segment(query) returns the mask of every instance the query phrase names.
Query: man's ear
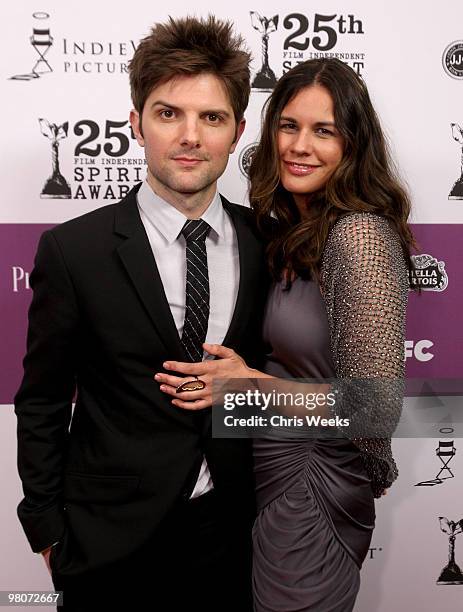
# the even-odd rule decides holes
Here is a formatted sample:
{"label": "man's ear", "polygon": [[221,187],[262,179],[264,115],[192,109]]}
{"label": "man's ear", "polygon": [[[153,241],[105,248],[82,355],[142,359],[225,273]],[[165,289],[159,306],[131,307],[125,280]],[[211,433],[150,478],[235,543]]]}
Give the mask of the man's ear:
{"label": "man's ear", "polygon": [[230,154],[234,152],[239,141],[244,131],[246,125],[246,121],[243,117],[240,122],[238,124],[236,128],[234,141],[233,142],[230,148],[229,154],[230,152]]}
{"label": "man's ear", "polygon": [[130,110],[130,118],[129,116],[131,126],[134,134],[139,145],[143,147],[144,145],[144,140],[142,132],[141,120],[139,112],[134,109]]}

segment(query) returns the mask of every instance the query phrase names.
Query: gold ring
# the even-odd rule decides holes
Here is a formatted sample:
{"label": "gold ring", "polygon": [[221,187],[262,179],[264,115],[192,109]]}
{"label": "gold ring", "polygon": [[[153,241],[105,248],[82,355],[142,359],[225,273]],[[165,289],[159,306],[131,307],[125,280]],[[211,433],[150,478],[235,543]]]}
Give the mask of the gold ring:
{"label": "gold ring", "polygon": [[195,380],[185,382],[179,385],[176,389],[176,393],[180,393],[182,392],[202,390],[206,387],[206,383],[202,380],[195,376]]}

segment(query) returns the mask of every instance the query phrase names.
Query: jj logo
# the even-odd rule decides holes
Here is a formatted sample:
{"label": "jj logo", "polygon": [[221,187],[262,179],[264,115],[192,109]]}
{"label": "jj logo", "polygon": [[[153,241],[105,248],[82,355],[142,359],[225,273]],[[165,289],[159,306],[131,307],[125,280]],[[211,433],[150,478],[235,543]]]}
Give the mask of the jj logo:
{"label": "jj logo", "polygon": [[262,66],[255,76],[252,83],[252,87],[264,91],[271,91],[274,87],[277,81],[275,74],[269,65],[268,46],[269,34],[277,30],[278,26],[278,14],[271,18],[261,17],[257,12],[251,11],[250,14],[253,27],[260,32],[262,41]]}
{"label": "jj logo", "polygon": [[9,77],[13,80],[27,81],[38,78],[42,75],[54,71],[45,57],[53,43],[53,38],[50,34],[50,29],[45,26],[50,14],[43,12],[36,12],[32,15],[35,20],[32,31],[32,35],[30,38],[30,43],[39,57],[32,69],[29,73],[20,74]]}
{"label": "jj logo", "polygon": [[68,121],[59,126],[53,123],[50,124],[46,119],[41,118],[39,121],[42,134],[48,138],[51,142],[52,154],[52,174],[45,183],[41,193],[41,198],[52,198],[67,199],[71,198],[71,189],[65,178],[61,174],[59,166],[59,141],[68,136]]}
{"label": "jj logo", "polygon": [[442,61],[444,69],[449,76],[456,79],[463,79],[463,40],[459,40],[451,43],[445,49],[442,57]]}
{"label": "jj logo", "polygon": [[460,176],[455,182],[449,194],[448,199],[463,199],[463,129],[459,125],[455,123],[451,123],[452,133],[454,140],[458,142],[461,146],[460,171]]}
{"label": "jj logo", "polygon": [[463,585],[463,573],[455,561],[455,543],[456,535],[462,533],[463,529],[463,518],[459,521],[450,521],[445,517],[439,517],[440,525],[441,530],[449,536],[449,556],[448,563],[442,570],[437,582],[438,585]]}

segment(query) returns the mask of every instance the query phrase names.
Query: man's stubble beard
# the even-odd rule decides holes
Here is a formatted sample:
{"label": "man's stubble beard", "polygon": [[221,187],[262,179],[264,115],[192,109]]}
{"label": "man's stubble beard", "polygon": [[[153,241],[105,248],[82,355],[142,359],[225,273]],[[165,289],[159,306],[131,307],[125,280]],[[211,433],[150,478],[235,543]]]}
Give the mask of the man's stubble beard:
{"label": "man's stubble beard", "polygon": [[156,173],[151,173],[158,183],[165,189],[171,192],[183,195],[190,195],[199,194],[203,191],[206,191],[211,185],[215,183],[225,170],[225,167],[219,174],[206,171],[198,175],[192,180],[188,178],[188,174],[185,172],[186,181],[183,176],[178,176],[177,173],[166,170],[161,170]]}

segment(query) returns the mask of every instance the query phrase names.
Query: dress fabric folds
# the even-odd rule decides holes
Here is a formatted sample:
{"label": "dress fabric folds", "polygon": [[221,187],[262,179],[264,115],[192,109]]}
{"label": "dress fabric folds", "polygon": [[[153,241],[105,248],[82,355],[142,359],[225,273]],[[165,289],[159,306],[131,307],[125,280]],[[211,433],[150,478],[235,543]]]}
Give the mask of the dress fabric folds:
{"label": "dress fabric folds", "polygon": [[256,611],[300,612],[304,611],[331,612],[347,612],[353,609],[360,582],[359,571],[369,547],[375,518],[374,501],[369,479],[364,472],[360,454],[348,440],[338,439],[314,440],[289,439],[285,440],[279,439],[260,440],[255,446],[256,476],[258,480],[258,515],[253,532],[254,559],[253,572]]}

